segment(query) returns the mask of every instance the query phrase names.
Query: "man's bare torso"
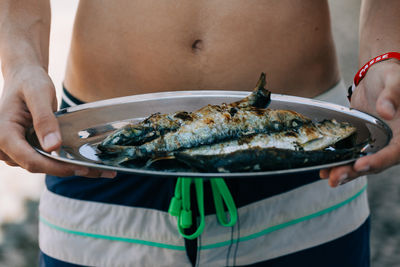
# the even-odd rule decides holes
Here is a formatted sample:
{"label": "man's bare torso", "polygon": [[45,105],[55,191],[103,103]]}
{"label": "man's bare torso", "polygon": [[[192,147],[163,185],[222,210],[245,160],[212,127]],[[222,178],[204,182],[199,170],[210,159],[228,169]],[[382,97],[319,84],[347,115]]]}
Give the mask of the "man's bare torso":
{"label": "man's bare torso", "polygon": [[330,26],[329,10],[327,2],[322,0],[256,0],[247,1],[237,0],[166,1],[152,0],[141,1],[119,0],[86,0],[80,2],[76,18],[66,76],[65,85],[72,94],[85,101],[91,101],[119,96],[151,92],[166,91],[208,89],[229,90],[249,90],[253,88],[261,72],[266,72],[268,87],[273,92],[311,97],[320,94],[338,81],[338,72]]}

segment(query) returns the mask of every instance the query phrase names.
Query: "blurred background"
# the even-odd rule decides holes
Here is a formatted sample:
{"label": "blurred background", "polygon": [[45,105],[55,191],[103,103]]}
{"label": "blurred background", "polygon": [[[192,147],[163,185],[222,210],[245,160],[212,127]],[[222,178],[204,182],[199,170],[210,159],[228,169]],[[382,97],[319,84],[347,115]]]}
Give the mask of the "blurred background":
{"label": "blurred background", "polygon": [[[37,262],[38,251],[37,242],[37,216],[38,200],[44,185],[43,175],[29,173],[19,168],[14,168],[0,162],[0,267],[7,266],[17,267],[22,266],[35,266]],[[400,167],[394,167],[378,175],[369,176],[369,194],[372,223],[371,252],[372,266],[382,267],[391,266],[400,266]],[[342,76],[347,84],[351,84],[353,76],[357,70],[358,30],[359,9],[361,0],[328,0],[331,5],[333,29]],[[79,0],[62,1],[58,0],[51,0],[52,8],[52,27],[50,45],[50,55],[49,72],[57,89],[58,97],[60,97],[61,88],[75,12]],[[0,76],[0,93],[3,87],[3,80]]]}

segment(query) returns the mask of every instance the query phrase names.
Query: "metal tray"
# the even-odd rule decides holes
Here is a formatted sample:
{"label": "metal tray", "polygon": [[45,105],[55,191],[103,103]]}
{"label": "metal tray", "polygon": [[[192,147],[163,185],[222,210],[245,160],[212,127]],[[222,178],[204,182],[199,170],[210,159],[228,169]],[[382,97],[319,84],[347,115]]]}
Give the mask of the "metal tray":
{"label": "metal tray", "polygon": [[[96,155],[95,146],[109,134],[113,131],[131,122],[137,122],[156,112],[168,113],[180,110],[193,111],[209,104],[215,104],[228,103],[242,99],[250,93],[242,91],[178,91],[137,95],[93,102],[60,110],[56,114],[60,125],[63,141],[61,149],[56,152],[48,153],[42,150],[33,129],[28,130],[27,140],[38,152],[53,159],[90,167],[127,172],[136,174],[166,177],[176,176],[209,178],[213,177],[241,177],[266,176],[313,171],[354,162],[357,158],[328,164],[292,169],[269,171],[234,173],[204,173],[185,171],[157,171],[141,169],[117,167],[103,164]],[[357,128],[357,144],[370,138],[374,141],[371,145],[366,146],[364,150],[367,154],[375,153],[387,145],[392,135],[390,128],[381,120],[365,113],[356,110],[325,102],[306,98],[276,94],[272,94],[269,108],[294,110],[311,118],[316,121],[327,119],[333,119],[350,122]]]}

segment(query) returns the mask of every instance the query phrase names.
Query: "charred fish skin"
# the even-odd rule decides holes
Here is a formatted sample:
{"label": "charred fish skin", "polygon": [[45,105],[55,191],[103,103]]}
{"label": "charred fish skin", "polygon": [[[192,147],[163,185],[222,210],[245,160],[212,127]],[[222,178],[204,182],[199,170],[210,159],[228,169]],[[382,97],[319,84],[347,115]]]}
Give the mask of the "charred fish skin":
{"label": "charred fish skin", "polygon": [[[207,107],[204,107],[195,112],[191,113],[184,111],[180,111],[169,114],[164,114],[156,113],[150,116],[140,123],[136,124],[130,124],[124,127],[105,138],[99,146],[100,150],[101,149],[110,145],[137,145],[148,141],[162,135],[167,132],[174,131],[178,129],[182,125],[189,121],[196,120],[198,116],[202,116],[202,113],[207,112]],[[265,108],[269,105],[270,101],[271,92],[265,88],[266,82],[265,77],[265,73],[262,73],[257,83],[255,88],[250,95],[239,101],[228,104],[222,104],[221,108],[234,112],[238,109],[245,109],[250,107]]]}
{"label": "charred fish skin", "polygon": [[324,151],[320,150],[314,151],[300,151],[285,149],[278,149],[268,148],[266,149],[258,148],[251,150],[239,150],[227,155],[217,157],[208,155],[191,156],[186,154],[179,154],[179,160],[191,167],[203,172],[217,172],[222,173],[245,172],[252,172],[276,170],[299,168],[311,166],[327,164],[338,161],[351,159],[361,155],[361,147],[355,147],[353,148],[336,150],[334,151]]}
{"label": "charred fish skin", "polygon": [[289,129],[296,130],[304,125],[311,123],[310,119],[300,114],[293,111],[281,110],[261,109],[253,108],[249,110],[238,109],[234,115],[219,106],[212,106],[210,105],[204,108],[203,116],[192,122],[181,126],[177,131],[168,133],[142,145],[138,146],[107,146],[102,152],[105,154],[118,154],[130,159],[153,156],[159,154],[164,154],[168,152],[211,144],[229,139],[236,139],[248,135],[263,133],[276,132]]}

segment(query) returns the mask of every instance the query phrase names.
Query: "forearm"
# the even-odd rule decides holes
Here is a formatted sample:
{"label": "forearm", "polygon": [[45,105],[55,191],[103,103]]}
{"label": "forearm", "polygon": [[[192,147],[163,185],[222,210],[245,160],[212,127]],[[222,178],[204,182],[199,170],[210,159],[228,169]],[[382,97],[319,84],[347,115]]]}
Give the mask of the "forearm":
{"label": "forearm", "polygon": [[373,0],[363,0],[361,8],[360,25],[360,32],[359,36],[360,44],[359,64],[360,66],[366,63],[367,61],[376,56],[391,51],[395,51],[400,52],[400,0],[394,0],[381,1]]}
{"label": "forearm", "polygon": [[23,65],[34,65],[43,67],[47,72],[48,64],[49,36],[50,32],[50,24],[51,16],[49,0],[2,0],[0,3],[0,58],[2,65],[2,70],[5,77]]}

